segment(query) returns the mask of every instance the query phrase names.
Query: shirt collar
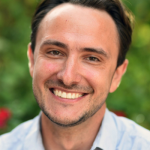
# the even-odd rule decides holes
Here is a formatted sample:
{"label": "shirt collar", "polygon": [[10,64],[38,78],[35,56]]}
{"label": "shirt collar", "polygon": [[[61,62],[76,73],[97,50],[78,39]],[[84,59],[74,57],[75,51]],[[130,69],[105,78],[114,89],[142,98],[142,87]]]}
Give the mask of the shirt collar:
{"label": "shirt collar", "polygon": [[105,114],[103,119],[102,124],[98,133],[91,149],[92,150],[93,150],[97,147],[102,149],[103,150],[107,150],[109,149],[114,150],[116,149],[117,141],[117,129],[114,121],[112,116],[111,115],[111,114],[108,109],[106,109]]}
{"label": "shirt collar", "polygon": [[33,120],[33,124],[30,129],[30,130],[25,139],[24,143],[23,150],[31,149],[32,147],[32,150],[44,150],[44,148],[41,135],[40,121],[41,119],[41,113]]}
{"label": "shirt collar", "polygon": [[[106,109],[105,114],[103,119],[102,124],[98,133],[91,149],[91,150],[95,150],[97,148],[104,150],[107,150],[111,148],[111,150],[115,150],[117,143],[117,128],[114,121],[112,116],[108,109]],[[26,137],[25,141],[24,142],[24,150],[29,149],[32,147],[32,150],[44,150],[43,142],[42,141],[40,125],[41,113],[36,117],[33,122],[34,122],[30,129],[30,131]]]}

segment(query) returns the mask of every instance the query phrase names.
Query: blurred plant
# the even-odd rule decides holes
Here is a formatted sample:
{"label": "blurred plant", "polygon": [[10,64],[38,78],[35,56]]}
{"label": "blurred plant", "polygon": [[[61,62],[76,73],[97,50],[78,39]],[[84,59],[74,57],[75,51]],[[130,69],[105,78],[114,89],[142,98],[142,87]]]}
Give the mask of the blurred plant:
{"label": "blurred plant", "polygon": [[7,121],[11,118],[11,114],[10,110],[9,110],[6,108],[0,108],[0,129],[3,129],[7,127]]}
{"label": "blurred plant", "polygon": [[127,117],[126,113],[122,111],[111,110],[111,112],[114,112],[117,116],[126,117]]}

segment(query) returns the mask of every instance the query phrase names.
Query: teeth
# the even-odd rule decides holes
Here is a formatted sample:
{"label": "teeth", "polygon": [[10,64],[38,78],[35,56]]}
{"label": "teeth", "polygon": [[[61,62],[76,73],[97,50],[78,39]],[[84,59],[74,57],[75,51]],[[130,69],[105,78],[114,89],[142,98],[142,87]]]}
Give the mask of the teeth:
{"label": "teeth", "polygon": [[61,97],[66,98],[66,93],[64,91],[61,96]]}
{"label": "teeth", "polygon": [[58,96],[60,96],[61,98],[62,92],[60,91],[58,91]]}
{"label": "teeth", "polygon": [[71,97],[71,93],[68,93],[67,96],[68,100],[69,99],[73,98]]}
{"label": "teeth", "polygon": [[56,94],[54,95],[58,96],[58,90],[56,90]]}
{"label": "teeth", "polygon": [[58,90],[54,90],[54,93],[57,97],[58,95]]}
{"label": "teeth", "polygon": [[75,93],[75,97],[78,98],[79,96],[78,92],[76,95]]}
{"label": "teeth", "polygon": [[82,96],[81,94],[77,93],[69,93],[63,92],[59,90],[55,90],[53,91],[55,95],[63,98],[72,99],[78,98]]}
{"label": "teeth", "polygon": [[73,93],[71,97],[73,99],[75,99],[75,93]]}

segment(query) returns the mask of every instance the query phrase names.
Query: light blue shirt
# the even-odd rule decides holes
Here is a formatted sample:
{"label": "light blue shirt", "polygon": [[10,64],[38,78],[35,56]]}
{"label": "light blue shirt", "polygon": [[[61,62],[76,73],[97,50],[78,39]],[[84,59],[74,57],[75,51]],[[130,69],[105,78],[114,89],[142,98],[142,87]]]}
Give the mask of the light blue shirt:
{"label": "light blue shirt", "polygon": [[[143,128],[132,121],[128,119],[123,117],[119,117],[112,113],[107,109],[106,110],[102,123],[101,127],[98,133],[91,149],[92,150],[93,150],[97,147],[102,149],[105,150],[150,150],[150,131]],[[0,150],[44,150],[40,129],[40,118],[41,114],[35,118],[20,125],[12,131],[9,133],[0,136]]]}

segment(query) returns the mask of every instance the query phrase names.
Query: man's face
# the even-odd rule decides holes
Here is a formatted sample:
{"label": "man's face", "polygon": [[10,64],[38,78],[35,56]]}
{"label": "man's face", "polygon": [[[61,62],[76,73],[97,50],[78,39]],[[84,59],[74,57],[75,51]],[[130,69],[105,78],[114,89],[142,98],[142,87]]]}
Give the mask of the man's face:
{"label": "man's face", "polygon": [[47,14],[40,24],[37,35],[34,56],[29,45],[28,54],[30,62],[30,72],[33,79],[33,91],[39,105],[43,111],[52,121],[62,125],[72,125],[81,122],[94,115],[104,104],[109,92],[113,92],[117,87],[124,72],[126,65],[120,67],[120,70],[116,69],[117,62],[119,51],[119,42],[117,29],[113,20],[105,11],[101,11],[90,8],[79,6],[77,5],[65,4],[57,7]]}

